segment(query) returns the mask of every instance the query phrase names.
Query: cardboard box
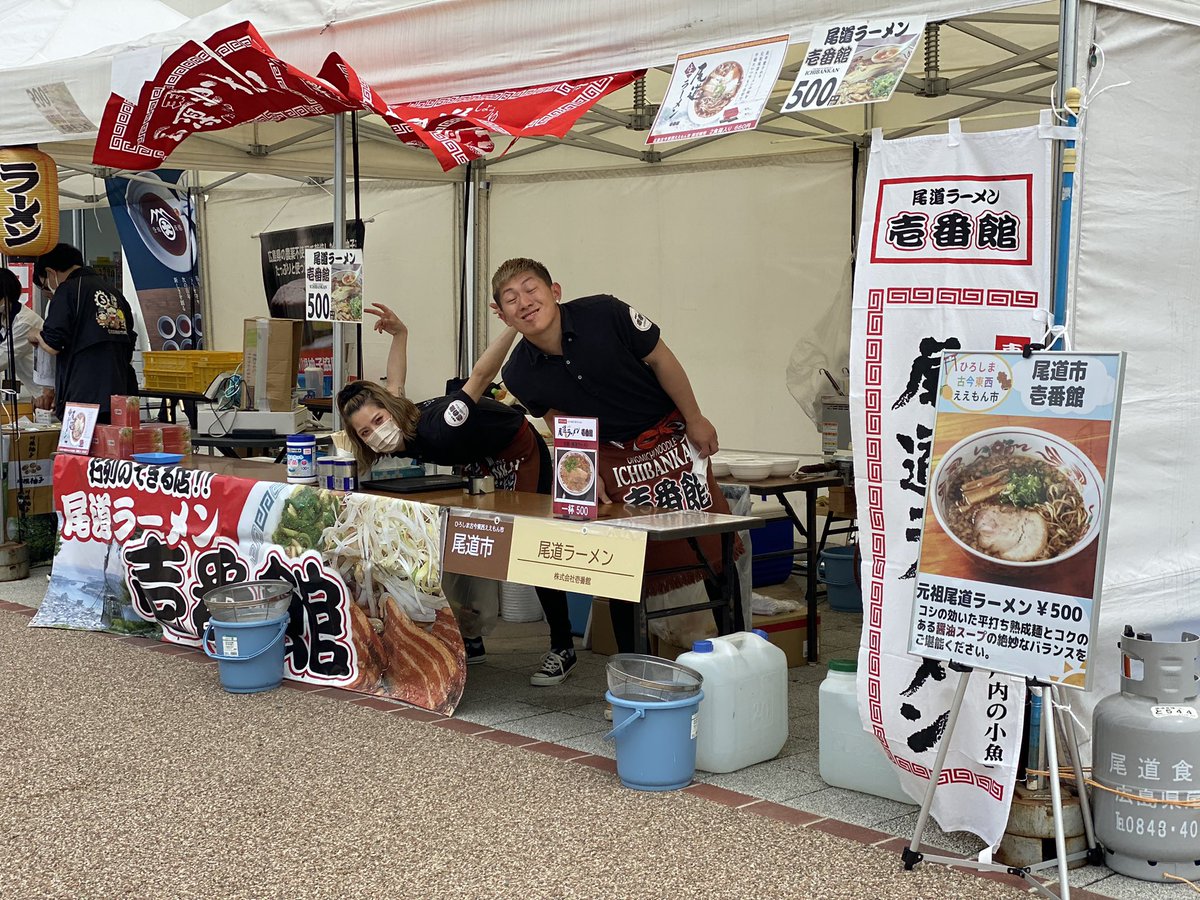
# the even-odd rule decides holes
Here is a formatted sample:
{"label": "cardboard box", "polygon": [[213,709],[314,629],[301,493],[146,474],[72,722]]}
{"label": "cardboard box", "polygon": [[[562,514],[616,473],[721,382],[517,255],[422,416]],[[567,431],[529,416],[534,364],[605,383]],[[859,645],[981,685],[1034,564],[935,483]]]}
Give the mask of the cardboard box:
{"label": "cardboard box", "polygon": [[[18,423],[22,417],[26,417],[32,420],[34,416],[34,411],[31,403],[22,401],[17,403],[17,418]],[[7,426],[11,423],[12,404],[10,400],[0,404],[0,424]]]}
{"label": "cardboard box", "polygon": [[853,519],[857,518],[856,495],[853,487],[837,486],[828,488],[828,506],[830,513],[836,516]]}
{"label": "cardboard box", "polygon": [[589,629],[589,647],[593,653],[611,655],[618,652],[609,609],[609,603],[607,599],[597,597],[593,599]]}
{"label": "cardboard box", "polygon": [[[14,447],[11,435],[3,435],[4,478],[6,491],[6,515],[11,517],[17,514],[17,494],[18,474],[22,475],[30,503],[28,514],[37,515],[54,512],[54,505],[52,479],[53,459],[59,440],[60,428],[21,432]],[[19,454],[20,460],[20,474],[16,460]]]}
{"label": "cardboard box", "polygon": [[303,338],[303,321],[260,317],[245,319],[243,327],[243,354],[244,408],[268,410],[275,412],[289,412],[294,408],[293,398],[299,366],[300,351]]}
{"label": "cardboard box", "polygon": [[[806,643],[807,635],[807,613],[802,611],[773,616],[753,615],[753,628],[764,630],[770,642],[786,652],[788,668],[807,665]],[[818,614],[817,625],[819,630],[820,619]]]}

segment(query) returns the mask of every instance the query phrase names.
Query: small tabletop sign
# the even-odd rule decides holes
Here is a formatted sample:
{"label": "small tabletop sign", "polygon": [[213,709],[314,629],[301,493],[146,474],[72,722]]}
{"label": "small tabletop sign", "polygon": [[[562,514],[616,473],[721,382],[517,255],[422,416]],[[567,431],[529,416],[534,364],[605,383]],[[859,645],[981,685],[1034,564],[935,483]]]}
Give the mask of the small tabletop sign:
{"label": "small tabletop sign", "polygon": [[68,403],[65,407],[58,448],[58,452],[88,456],[99,413],[99,406],[95,404]]}
{"label": "small tabletop sign", "polygon": [[305,318],[310,321],[323,321],[361,323],[363,319],[363,276],[362,249],[305,249]]}
{"label": "small tabletop sign", "polygon": [[553,510],[555,517],[582,520],[593,520],[597,518],[597,503],[598,419],[556,416],[554,432],[554,477]]}
{"label": "small tabletop sign", "polygon": [[802,65],[791,90],[781,107],[783,113],[880,102],[890,99],[901,79],[924,29],[925,17],[915,16],[905,20],[893,19],[835,23],[815,26]]}

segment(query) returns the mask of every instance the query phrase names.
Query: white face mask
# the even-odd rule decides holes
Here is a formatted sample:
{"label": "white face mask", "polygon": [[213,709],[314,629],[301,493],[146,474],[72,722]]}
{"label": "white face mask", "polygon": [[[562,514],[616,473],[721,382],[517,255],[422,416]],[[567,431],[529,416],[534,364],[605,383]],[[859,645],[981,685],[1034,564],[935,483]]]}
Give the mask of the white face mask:
{"label": "white face mask", "polygon": [[378,454],[389,453],[398,449],[401,443],[402,433],[395,421],[388,419],[372,431],[364,440],[367,445]]}

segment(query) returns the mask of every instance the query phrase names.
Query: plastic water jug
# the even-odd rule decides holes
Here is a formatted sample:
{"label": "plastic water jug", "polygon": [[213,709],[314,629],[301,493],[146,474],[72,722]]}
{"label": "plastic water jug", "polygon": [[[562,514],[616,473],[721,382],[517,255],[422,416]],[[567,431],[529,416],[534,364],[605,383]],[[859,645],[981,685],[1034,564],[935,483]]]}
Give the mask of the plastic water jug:
{"label": "plastic water jug", "polygon": [[786,654],[759,633],[742,632],[695,643],[691,651],[681,654],[676,661],[699,672],[703,677],[704,696],[699,709],[696,758],[696,768],[715,773],[731,772],[775,757],[786,743],[788,732],[788,687]]}
{"label": "plastic water jug", "polygon": [[902,789],[897,771],[885,754],[878,740],[864,729],[860,719],[857,696],[857,661],[853,659],[831,659],[828,672],[819,689],[819,773],[827,784],[906,803],[915,802]]}

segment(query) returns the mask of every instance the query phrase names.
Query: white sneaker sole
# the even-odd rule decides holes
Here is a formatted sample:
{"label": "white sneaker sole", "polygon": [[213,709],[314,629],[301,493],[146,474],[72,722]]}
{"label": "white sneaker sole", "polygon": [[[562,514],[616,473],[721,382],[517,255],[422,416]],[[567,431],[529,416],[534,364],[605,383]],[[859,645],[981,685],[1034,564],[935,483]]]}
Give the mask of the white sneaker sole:
{"label": "white sneaker sole", "polygon": [[562,683],[570,675],[574,668],[574,665],[560,675],[552,676],[537,672],[530,677],[530,683],[534,686],[554,686]]}

